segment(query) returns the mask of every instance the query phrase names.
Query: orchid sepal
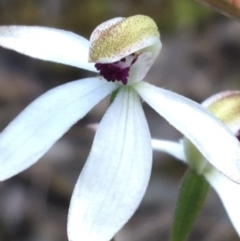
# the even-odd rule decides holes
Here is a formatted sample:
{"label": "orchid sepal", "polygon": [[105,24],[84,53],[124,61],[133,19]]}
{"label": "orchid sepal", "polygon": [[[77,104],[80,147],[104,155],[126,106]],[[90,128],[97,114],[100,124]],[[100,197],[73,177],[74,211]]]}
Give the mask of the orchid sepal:
{"label": "orchid sepal", "polygon": [[[147,51],[155,53],[156,51],[154,46],[159,44],[159,39],[160,35],[156,24],[151,18],[143,15],[136,15],[131,17],[125,18],[115,18],[111,20],[105,22],[100,25],[95,29],[91,35],[90,40],[90,45],[89,62],[108,63],[112,63],[118,61],[123,58],[131,54],[138,53],[136,52],[141,51],[147,52]],[[158,52],[154,55],[158,56]]]}

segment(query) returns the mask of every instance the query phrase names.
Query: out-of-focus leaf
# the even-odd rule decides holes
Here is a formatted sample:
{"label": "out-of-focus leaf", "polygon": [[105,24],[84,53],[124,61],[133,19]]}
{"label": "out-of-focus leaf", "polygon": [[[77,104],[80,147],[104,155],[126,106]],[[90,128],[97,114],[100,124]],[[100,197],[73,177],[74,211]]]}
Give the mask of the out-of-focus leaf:
{"label": "out-of-focus leaf", "polygon": [[240,19],[240,2],[237,0],[195,0],[201,3],[207,4],[208,5],[212,7],[216,10],[227,16],[235,18]]}

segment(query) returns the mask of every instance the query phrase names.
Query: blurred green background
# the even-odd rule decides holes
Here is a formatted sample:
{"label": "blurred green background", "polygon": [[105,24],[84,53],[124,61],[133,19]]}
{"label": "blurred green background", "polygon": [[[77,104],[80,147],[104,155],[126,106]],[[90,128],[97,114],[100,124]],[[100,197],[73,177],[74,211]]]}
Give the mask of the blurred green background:
{"label": "blurred green background", "polygon": [[3,24],[20,24],[43,25],[71,29],[75,31],[81,31],[82,34],[90,34],[92,29],[97,25],[103,21],[118,16],[128,16],[141,13],[153,17],[156,21],[162,31],[173,31],[180,27],[187,27],[205,24],[210,20],[217,16],[214,12],[203,7],[193,1],[184,0],[180,2],[176,0],[121,0],[123,1],[105,0],[100,1],[94,0],[83,0],[79,1],[73,0],[66,1],[60,0],[54,0],[30,1],[32,0],[16,1],[11,0],[9,1],[1,1],[0,19]]}
{"label": "blurred green background", "polygon": [[[229,89],[239,89],[240,70],[239,66],[240,56],[240,25],[235,21],[225,17],[191,0],[78,0],[0,0],[0,25],[38,25],[65,29],[75,32],[88,38],[95,27],[102,22],[117,16],[128,16],[138,14],[150,15],[156,22],[159,27],[163,44],[162,52],[147,76],[147,81],[182,94],[199,102],[217,92]],[[89,152],[94,134],[86,125],[92,123],[99,122],[108,104],[104,101],[71,129],[37,164],[15,177],[0,184],[0,241],[67,241],[66,230],[67,213],[72,190]],[[37,60],[0,48],[0,126],[1,130],[30,102],[45,91],[60,84],[73,80],[94,75],[86,71],[62,65]],[[139,209],[135,215],[117,236],[116,241],[168,241],[174,208],[181,179],[186,167],[169,156],[154,152],[154,160],[153,173],[147,192]],[[232,240],[238,240],[237,236],[231,225],[219,200],[214,191],[210,191],[207,201],[190,237],[189,240],[221,241]],[[153,137],[176,140],[182,136],[146,105],[144,105],[150,128]],[[195,128],[208,128],[199,126]],[[43,41],[47,41],[43,36]]]}

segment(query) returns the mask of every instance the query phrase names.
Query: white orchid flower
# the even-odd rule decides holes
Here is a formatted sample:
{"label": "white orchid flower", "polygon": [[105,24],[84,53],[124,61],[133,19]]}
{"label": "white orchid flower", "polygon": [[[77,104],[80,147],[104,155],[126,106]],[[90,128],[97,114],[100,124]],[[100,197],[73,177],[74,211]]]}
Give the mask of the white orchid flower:
{"label": "white orchid flower", "polygon": [[[141,104],[141,98],[193,142],[210,162],[223,173],[236,182],[240,182],[239,162],[240,156],[240,147],[238,142],[221,122],[198,104],[177,94],[152,85],[143,80],[160,51],[161,47],[157,26],[151,18],[141,15],[137,15],[129,18],[115,18],[99,25],[93,32],[89,41],[71,32],[45,27],[7,26],[0,27],[0,46],[11,49],[35,58],[66,64],[96,72],[96,76],[71,82],[52,89],[35,100],[12,121],[0,135],[0,179],[5,180],[15,175],[29,167],[42,157],[61,136],[73,125],[89,112],[100,100],[111,94],[116,95],[98,127],[89,156],[74,189],[70,205],[68,221],[68,236],[70,241],[82,240],[87,241],[109,241],[116,233],[131,217],[139,205],[148,185],[152,164],[152,150],[149,130]],[[231,148],[224,148],[228,142]],[[215,148],[210,144],[215,142]]]}
{"label": "white orchid flower", "polygon": [[[239,209],[240,197],[240,185],[232,181],[220,172],[212,165],[211,165],[207,159],[203,157],[193,145],[186,139],[176,142],[164,140],[152,139],[152,145],[154,149],[168,153],[181,160],[193,168],[198,174],[203,175],[212,187],[216,190],[228,214],[231,221],[239,236],[240,236],[240,213]],[[228,126],[228,127],[236,137],[236,140],[240,140],[240,91],[227,91],[215,95],[204,101],[202,105],[212,112],[217,117]],[[232,148],[227,142],[226,144],[225,149]],[[226,165],[228,162],[228,157],[225,157]],[[211,147],[215,148],[215,143],[213,143]],[[222,138],[222,136],[217,134],[218,138]]]}

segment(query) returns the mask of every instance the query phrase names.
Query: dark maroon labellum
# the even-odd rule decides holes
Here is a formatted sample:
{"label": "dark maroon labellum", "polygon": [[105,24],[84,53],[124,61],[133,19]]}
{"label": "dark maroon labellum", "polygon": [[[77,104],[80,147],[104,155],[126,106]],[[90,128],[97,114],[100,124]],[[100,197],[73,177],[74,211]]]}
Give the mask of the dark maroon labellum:
{"label": "dark maroon labellum", "polygon": [[236,136],[239,142],[240,140],[240,130],[239,130],[236,135]]}
{"label": "dark maroon labellum", "polygon": [[122,68],[117,66],[113,64],[108,64],[96,63],[95,65],[96,69],[100,71],[100,75],[102,75],[106,80],[111,82],[120,81],[125,85],[127,84],[127,78],[129,75],[129,73],[130,67]]}
{"label": "dark maroon labellum", "polygon": [[106,63],[108,64],[102,63],[96,63],[95,66],[97,70],[99,70],[101,76],[103,76],[106,80],[110,82],[121,81],[123,85],[127,85],[129,74],[130,69],[131,67],[136,61],[138,57],[138,55],[132,54],[116,62],[112,63]]}

